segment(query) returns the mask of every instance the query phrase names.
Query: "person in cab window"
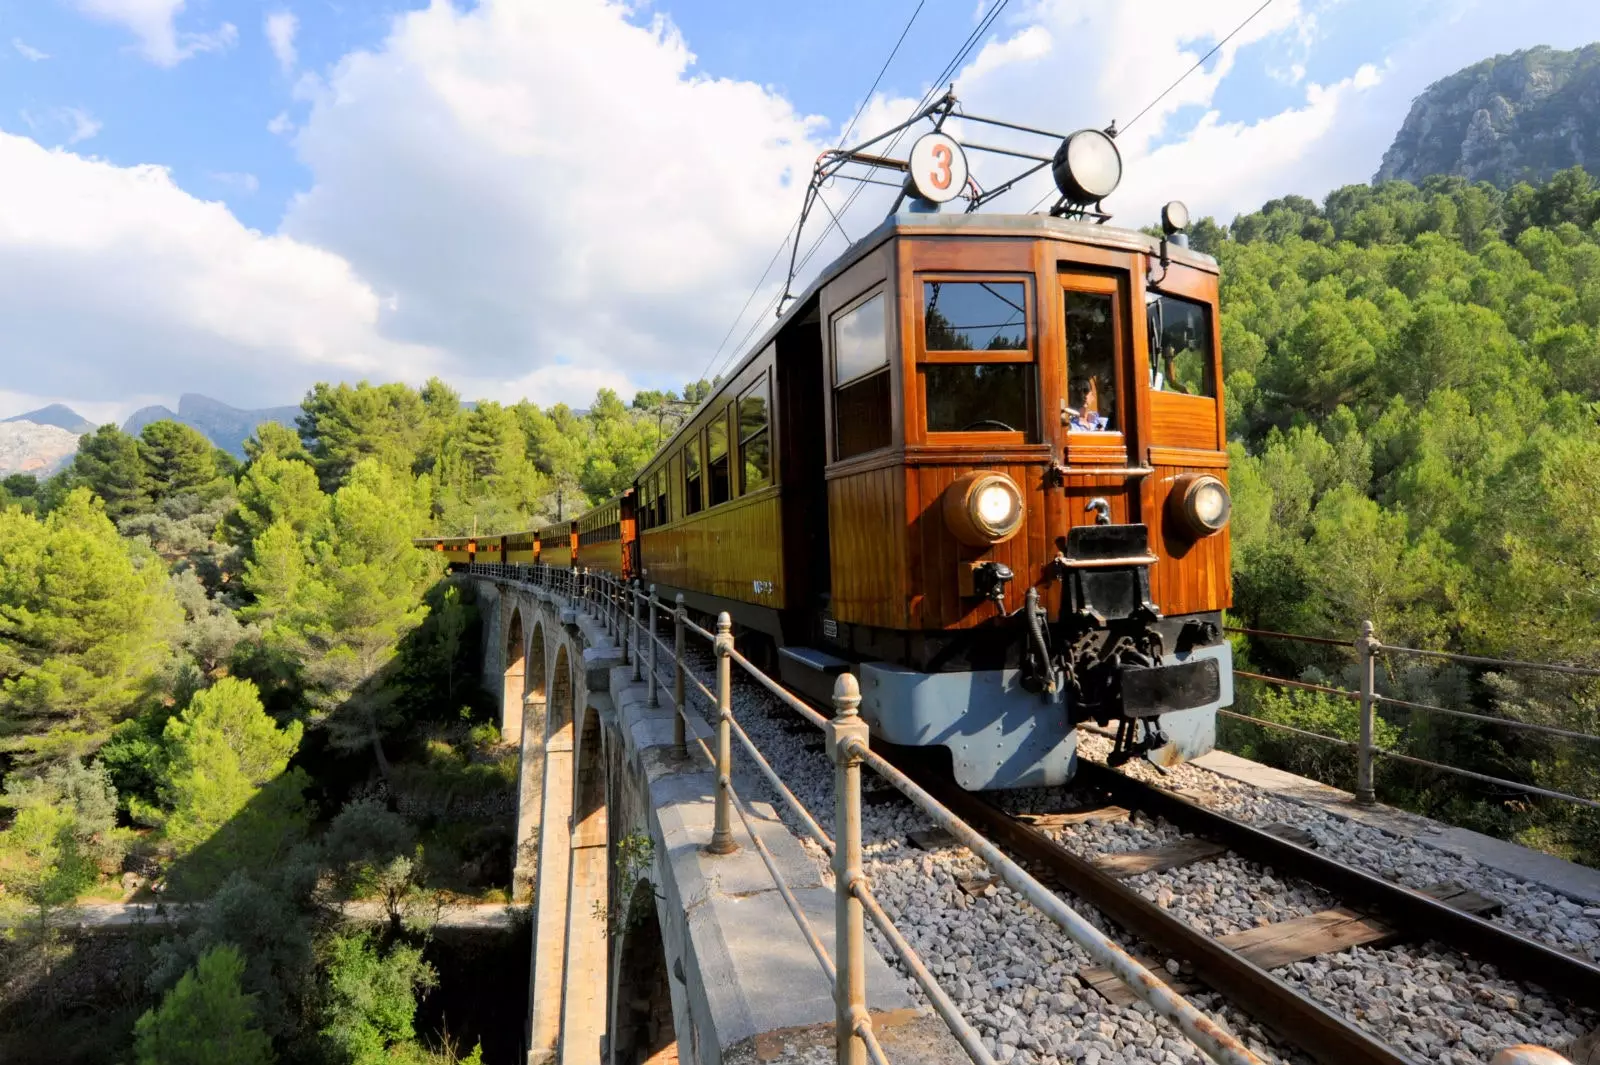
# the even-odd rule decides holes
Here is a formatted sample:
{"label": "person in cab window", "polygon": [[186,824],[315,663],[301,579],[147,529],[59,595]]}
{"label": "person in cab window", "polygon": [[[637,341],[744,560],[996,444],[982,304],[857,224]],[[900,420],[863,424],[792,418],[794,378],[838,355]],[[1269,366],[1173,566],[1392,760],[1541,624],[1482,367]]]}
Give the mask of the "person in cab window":
{"label": "person in cab window", "polygon": [[1098,379],[1092,376],[1085,378],[1078,378],[1073,383],[1071,391],[1073,403],[1068,408],[1070,417],[1069,428],[1075,431],[1087,431],[1098,432],[1106,430],[1109,419],[1100,414]]}

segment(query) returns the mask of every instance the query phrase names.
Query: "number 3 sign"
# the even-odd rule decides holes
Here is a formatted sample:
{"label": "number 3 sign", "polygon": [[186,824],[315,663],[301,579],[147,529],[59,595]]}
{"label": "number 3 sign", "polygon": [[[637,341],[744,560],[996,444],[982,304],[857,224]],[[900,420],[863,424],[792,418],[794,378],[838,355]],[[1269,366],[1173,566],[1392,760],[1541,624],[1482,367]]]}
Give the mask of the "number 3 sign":
{"label": "number 3 sign", "polygon": [[966,186],[968,178],[968,163],[961,146],[950,136],[937,132],[929,132],[917,140],[911,149],[909,161],[909,173],[913,190],[917,196],[934,203],[945,203],[956,197]]}

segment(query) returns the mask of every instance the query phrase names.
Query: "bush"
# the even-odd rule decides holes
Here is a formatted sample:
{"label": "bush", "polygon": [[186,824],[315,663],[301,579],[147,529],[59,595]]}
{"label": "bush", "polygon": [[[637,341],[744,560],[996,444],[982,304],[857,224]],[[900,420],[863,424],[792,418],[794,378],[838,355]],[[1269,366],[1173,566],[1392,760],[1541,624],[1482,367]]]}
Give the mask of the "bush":
{"label": "bush", "polygon": [[270,1038],[258,1027],[254,995],[244,993],[239,982],[245,966],[236,948],[222,945],[201,956],[194,970],[186,973],[157,1007],[143,1015],[135,1025],[137,1065],[266,1065],[274,1060]]}

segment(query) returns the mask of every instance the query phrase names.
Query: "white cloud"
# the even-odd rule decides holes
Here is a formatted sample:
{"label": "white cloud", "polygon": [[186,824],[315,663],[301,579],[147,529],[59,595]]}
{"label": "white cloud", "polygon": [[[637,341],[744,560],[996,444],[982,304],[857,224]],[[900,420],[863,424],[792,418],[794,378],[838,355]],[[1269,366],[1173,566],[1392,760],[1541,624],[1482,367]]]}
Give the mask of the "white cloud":
{"label": "white cloud", "polygon": [[18,113],[30,130],[42,133],[58,132],[59,136],[56,143],[75,144],[93,137],[104,127],[87,109],[76,107],[56,107],[43,112],[36,112],[25,109]]}
{"label": "white cloud", "polygon": [[343,255],[370,281],[401,296],[386,325],[398,339],[451,349],[461,372],[504,383],[497,393],[515,398],[520,381],[543,387],[576,372],[549,370],[564,364],[645,383],[679,383],[701,369],[792,220],[813,161],[823,146],[821,121],[805,118],[769,89],[696,73],[688,46],[668,22],[632,26],[621,5],[592,0],[543,5],[490,0],[465,13],[443,3],[400,17],[379,50],[346,56],[311,94],[311,111],[297,134],[296,147],[316,182],[286,213],[285,232]]}
{"label": "white cloud", "polygon": [[185,6],[185,0],[72,0],[76,7],[84,14],[99,21],[122,26],[137,37],[141,54],[151,62],[164,67],[171,67],[197,54],[228,49],[237,41],[237,28],[230,23],[223,23],[214,30],[202,32],[179,32],[175,22]]}
{"label": "white cloud", "polygon": [[293,71],[297,62],[295,39],[298,27],[298,20],[295,14],[289,11],[277,11],[269,14],[265,20],[264,31],[272,51],[283,73],[287,75]]}
{"label": "white cloud", "polygon": [[28,44],[19,38],[14,37],[12,43],[14,49],[27,60],[36,62],[52,58],[49,54]]}
{"label": "white cloud", "polygon": [[176,186],[166,169],[152,166],[119,167],[62,150],[49,151],[28,138],[0,132],[0,319],[8,324],[0,346],[0,388],[36,395],[68,395],[79,401],[109,402],[139,393],[195,390],[248,406],[293,400],[316,378],[424,379],[437,363],[434,351],[384,339],[379,320],[394,297],[374,291],[339,256],[283,236],[266,236],[242,226],[221,203],[199,201]]}
{"label": "white cloud", "polygon": [[267,123],[267,130],[274,135],[282,136],[294,131],[294,124],[287,112],[281,112]]}
{"label": "white cloud", "polygon": [[65,116],[70,122],[72,127],[67,137],[67,144],[75,144],[93,137],[102,129],[102,123],[96,119],[85,109],[73,107],[63,109]]}

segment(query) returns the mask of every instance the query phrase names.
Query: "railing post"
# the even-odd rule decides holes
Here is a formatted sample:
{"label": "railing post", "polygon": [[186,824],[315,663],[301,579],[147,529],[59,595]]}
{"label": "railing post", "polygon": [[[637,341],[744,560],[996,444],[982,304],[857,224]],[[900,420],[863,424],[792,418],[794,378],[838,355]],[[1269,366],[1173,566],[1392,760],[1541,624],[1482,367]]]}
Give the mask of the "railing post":
{"label": "railing post", "polygon": [[841,673],[836,680],[832,699],[835,715],[828,727],[828,747],[835,766],[835,850],[832,861],[836,898],[836,1053],[838,1065],[866,1065],[866,1044],[861,1030],[871,1023],[866,1007],[864,910],[856,889],[862,880],[861,795],[861,753],[868,745],[868,726],[857,714],[861,698],[857,680],[851,673]]}
{"label": "railing post", "polygon": [[1375,660],[1379,644],[1374,635],[1374,624],[1368,619],[1362,623],[1361,631],[1356,643],[1360,673],[1360,713],[1356,794],[1355,801],[1362,804],[1375,804],[1373,769],[1373,746],[1375,707]]}
{"label": "railing post", "polygon": [[717,667],[717,718],[716,787],[713,834],[706,850],[716,855],[730,854],[738,849],[732,835],[731,820],[731,720],[731,654],[734,642],[729,614],[725,611],[718,614],[716,635],[713,646]]}
{"label": "railing post", "polygon": [[640,611],[639,598],[641,585],[637,578],[627,588],[630,609],[629,613],[631,621],[629,635],[632,642],[632,659],[634,667],[634,682],[640,682],[643,678],[639,641],[640,635]]}
{"label": "railing post", "polygon": [[674,741],[678,753],[687,755],[685,684],[685,668],[684,664],[686,608],[683,593],[678,593],[676,597],[674,656],[675,667],[674,688],[674,703],[676,710],[674,718]]}
{"label": "railing post", "polygon": [[649,653],[649,705],[653,708],[659,708],[659,686],[657,672],[658,657],[657,622],[657,587],[653,582],[649,591],[649,639],[647,644]]}

